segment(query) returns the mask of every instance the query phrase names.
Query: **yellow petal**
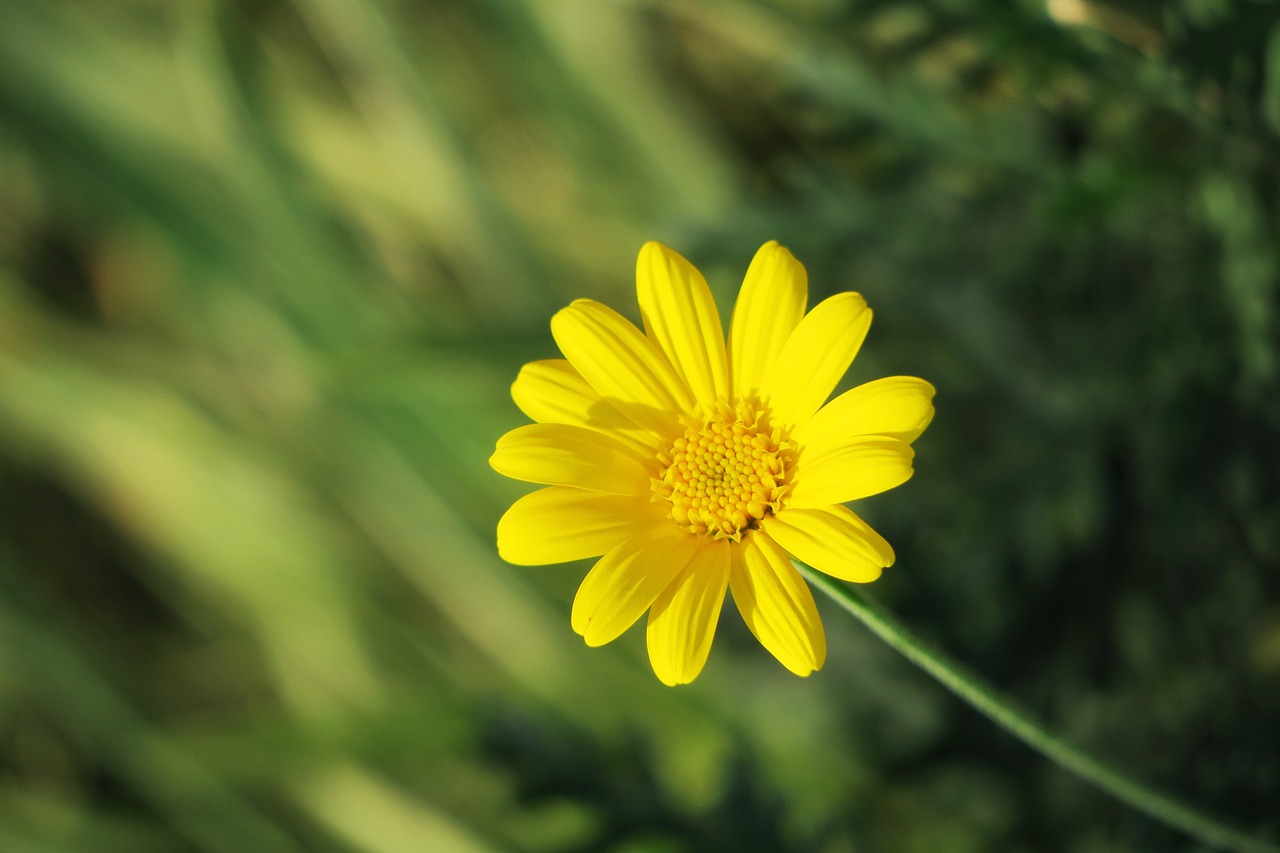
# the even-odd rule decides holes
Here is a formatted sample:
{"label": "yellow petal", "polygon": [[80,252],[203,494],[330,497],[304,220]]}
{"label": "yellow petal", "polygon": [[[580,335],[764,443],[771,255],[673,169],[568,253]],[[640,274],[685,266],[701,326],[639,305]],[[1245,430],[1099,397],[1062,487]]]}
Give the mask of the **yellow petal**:
{"label": "yellow petal", "polygon": [[637,291],[643,322],[650,338],[660,346],[697,401],[708,405],[729,394],[724,334],[714,300],[702,274],[678,253],[656,242],[649,242],[642,247],[637,262]]}
{"label": "yellow petal", "polygon": [[579,299],[556,314],[551,321],[552,333],[559,347],[571,364],[602,397],[633,422],[668,441],[679,433],[678,415],[693,410],[693,401],[687,388],[660,350],[633,325],[612,309],[591,300]]}
{"label": "yellow petal", "polygon": [[573,486],[593,491],[619,495],[649,495],[651,474],[636,451],[601,433],[581,427],[556,424],[531,424],[516,428],[500,438],[489,462],[496,471],[514,479],[549,485]]}
{"label": "yellow petal", "polygon": [[864,583],[873,581],[880,576],[882,568],[892,565],[894,558],[892,547],[853,512],[840,506],[817,509],[801,509],[788,506],[776,515],[765,517],[761,529],[797,559],[820,571],[843,580]]}
{"label": "yellow petal", "polygon": [[497,527],[497,543],[500,556],[508,562],[520,565],[542,565],[569,561],[602,555],[643,527],[663,520],[661,507],[644,498],[604,494],[563,486],[553,486],[531,493],[516,501],[501,518]]}
{"label": "yellow petal", "polygon": [[680,529],[667,518],[658,524],[644,528],[606,553],[584,579],[575,597],[571,614],[571,623],[574,631],[583,636],[588,645],[599,646],[614,640],[629,628],[685,568],[698,550],[701,540]]}
{"label": "yellow petal", "polygon": [[726,540],[705,542],[683,572],[658,597],[651,608],[647,630],[647,643],[650,661],[656,675],[664,684],[673,685],[692,682],[703,669],[711,647],[730,573],[731,543]]}
{"label": "yellow petal", "polygon": [[732,365],[734,394],[740,397],[759,392],[770,367],[777,359],[789,337],[803,317],[807,299],[807,272],[788,250],[771,240],[758,250],[748,269],[734,309],[731,326],[729,349]]}
{"label": "yellow petal", "polygon": [[581,426],[611,435],[621,441],[646,452],[658,448],[658,438],[651,433],[637,426],[611,405],[563,358],[531,362],[523,366],[511,390],[513,401],[529,418],[540,423],[556,423]]}
{"label": "yellow petal", "polygon": [[799,443],[821,455],[847,442],[850,437],[861,435],[878,435],[896,438],[909,444],[921,434],[933,418],[934,410],[932,402],[936,389],[929,383],[916,377],[899,376],[880,379],[856,387],[842,394],[823,407],[810,419],[796,430],[792,437]]}
{"label": "yellow petal", "polygon": [[797,426],[808,420],[827,399],[848,368],[866,336],[873,315],[858,293],[841,293],[826,299],[805,316],[789,337],[762,386],[762,393],[768,397],[774,423]]}
{"label": "yellow petal", "polygon": [[818,456],[809,445],[802,448],[794,474],[794,484],[787,498],[788,506],[798,508],[819,508],[867,497],[897,487],[912,477],[913,450],[909,445],[897,439],[880,436],[856,436]]}
{"label": "yellow petal", "polygon": [[792,564],[786,552],[767,535],[752,533],[743,540],[730,574],[730,588],[738,609],[751,632],[787,669],[799,676],[806,676],[823,665],[826,655],[825,635],[811,592]]}

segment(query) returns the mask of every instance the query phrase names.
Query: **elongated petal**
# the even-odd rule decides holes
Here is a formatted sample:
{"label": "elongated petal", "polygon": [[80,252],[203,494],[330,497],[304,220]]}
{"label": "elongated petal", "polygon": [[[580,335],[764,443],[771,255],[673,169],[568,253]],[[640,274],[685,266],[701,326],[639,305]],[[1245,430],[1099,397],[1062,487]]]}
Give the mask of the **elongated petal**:
{"label": "elongated petal", "polygon": [[858,386],[842,394],[821,408],[816,414],[793,433],[793,438],[820,456],[846,443],[852,437],[862,435],[878,435],[896,438],[909,444],[921,434],[933,418],[934,410],[932,402],[936,389],[929,383],[916,377],[899,376],[880,379]]}
{"label": "elongated petal", "polygon": [[621,441],[646,452],[657,449],[660,441],[654,434],[639,427],[610,404],[563,358],[531,362],[523,366],[511,388],[512,397],[518,407],[531,419],[540,423],[556,423],[581,426],[611,435]]}
{"label": "elongated petal", "polygon": [[514,429],[500,438],[489,462],[496,471],[514,479],[549,485],[572,486],[593,491],[619,495],[647,495],[650,489],[648,472],[641,457],[633,450],[606,435],[583,427],[555,424],[531,424]]}
{"label": "elongated petal", "polygon": [[866,497],[891,489],[907,481],[912,475],[913,451],[909,445],[897,439],[880,436],[858,436],[819,455],[806,445],[801,451],[794,476],[794,486],[787,500],[788,506],[799,508],[818,508]]}
{"label": "elongated petal", "polygon": [[709,405],[729,394],[729,382],[723,330],[714,300],[702,274],[678,253],[656,242],[649,242],[642,247],[637,262],[637,291],[643,322],[650,338],[662,349],[697,401]]}
{"label": "elongated petal", "polygon": [[651,664],[658,678],[667,685],[690,683],[701,672],[709,654],[722,606],[730,572],[731,543],[724,540],[704,544],[677,579],[657,599],[651,608],[647,630],[647,645]]}
{"label": "elongated petal", "polygon": [[733,312],[729,345],[735,395],[742,397],[759,392],[773,363],[777,360],[787,340],[803,317],[807,299],[807,272],[788,250],[773,240],[760,248],[749,266]]}
{"label": "elongated petal", "polygon": [[864,583],[873,581],[880,576],[882,568],[892,565],[894,558],[892,547],[853,512],[840,506],[817,509],[801,509],[788,506],[776,515],[765,517],[761,528],[794,557],[818,570],[843,580]]}
{"label": "elongated petal", "polygon": [[828,398],[856,355],[868,331],[872,314],[858,293],[841,293],[826,299],[805,316],[789,337],[780,354],[767,375],[762,391],[769,399],[774,423],[798,426],[808,420]]}
{"label": "elongated petal", "polygon": [[687,388],[660,350],[634,326],[618,313],[599,303],[589,300],[577,300],[551,318],[552,335],[571,364],[600,395],[629,419],[665,439],[670,439],[679,432],[678,415],[692,410],[692,398]]}
{"label": "elongated petal", "polygon": [[755,533],[746,537],[740,546],[738,559],[733,562],[730,578],[730,588],[738,609],[751,632],[787,669],[799,676],[806,676],[823,665],[826,655],[825,634],[810,590],[792,564],[786,552],[768,536]]}
{"label": "elongated petal", "polygon": [[564,562],[602,555],[642,528],[664,520],[661,507],[644,498],[603,494],[565,486],[553,486],[529,494],[515,502],[500,519],[497,529],[497,543],[500,556],[508,562],[520,565],[542,565]]}
{"label": "elongated petal", "polygon": [[571,616],[572,627],[590,646],[599,646],[614,640],[629,628],[686,567],[699,549],[700,540],[664,519],[662,523],[643,529],[605,554],[584,579],[574,600]]}

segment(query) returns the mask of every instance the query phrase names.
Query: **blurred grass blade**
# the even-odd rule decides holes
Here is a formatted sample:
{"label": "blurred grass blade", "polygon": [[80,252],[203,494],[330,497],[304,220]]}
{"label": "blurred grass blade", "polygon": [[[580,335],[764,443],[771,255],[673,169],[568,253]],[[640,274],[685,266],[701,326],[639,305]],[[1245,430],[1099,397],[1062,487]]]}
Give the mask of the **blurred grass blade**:
{"label": "blurred grass blade", "polygon": [[499,849],[487,843],[446,815],[432,808],[420,798],[415,798],[355,766],[333,766],[307,777],[300,778],[293,786],[299,800],[319,821],[328,825],[355,848],[368,853],[398,853],[415,850],[435,850],[453,853],[485,853]]}
{"label": "blurred grass blade", "polygon": [[[23,650],[17,663],[54,720],[76,738],[83,749],[101,754],[138,796],[172,821],[173,827],[197,849],[209,853],[242,853],[249,850],[267,853],[296,853],[301,850],[283,831],[188,753],[162,729],[152,727],[97,671],[86,655],[64,634],[55,633],[28,616],[12,611],[0,598],[0,640],[6,648]],[[7,555],[0,553],[0,578],[8,573]]]}

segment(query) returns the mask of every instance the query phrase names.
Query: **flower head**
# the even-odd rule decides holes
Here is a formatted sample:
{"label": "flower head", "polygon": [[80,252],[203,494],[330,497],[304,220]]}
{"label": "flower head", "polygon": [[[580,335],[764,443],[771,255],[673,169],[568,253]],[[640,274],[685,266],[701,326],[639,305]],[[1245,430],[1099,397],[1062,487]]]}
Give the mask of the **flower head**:
{"label": "flower head", "polygon": [[548,486],[515,502],[498,524],[498,552],[509,562],[532,566],[600,556],[577,591],[571,625],[592,647],[615,640],[648,610],[647,644],[654,672],[667,685],[693,681],[705,662],[728,588],[749,629],[784,666],[802,677],[824,665],[826,642],[811,592],[790,561],[793,557],[841,580],[871,582],[895,559],[890,544],[842,504],[896,487],[912,476],[913,443],[933,417],[933,386],[915,377],[892,377],[860,385],[825,404],[867,335],[872,313],[858,293],[837,293],[806,314],[807,274],[788,250],[771,241],[756,252],[734,308],[728,342],[703,275],[673,250],[652,241],[640,249],[636,283],[644,332],[601,303],[579,299],[552,317],[552,333],[565,358],[529,363],[511,388],[514,401],[534,422],[501,437],[489,463],[503,475]]}

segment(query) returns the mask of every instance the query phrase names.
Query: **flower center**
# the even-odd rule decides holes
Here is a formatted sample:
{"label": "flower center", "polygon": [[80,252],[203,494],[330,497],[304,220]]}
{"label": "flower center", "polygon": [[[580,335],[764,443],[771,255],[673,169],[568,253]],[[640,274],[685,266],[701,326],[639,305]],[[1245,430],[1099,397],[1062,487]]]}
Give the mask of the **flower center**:
{"label": "flower center", "polygon": [[744,531],[755,528],[764,516],[778,511],[788,490],[788,479],[795,465],[796,445],[770,424],[756,401],[748,400],[732,406],[722,399],[708,418],[684,419],[685,433],[674,441],[669,451],[658,456],[661,467],[652,485],[655,498],[671,501],[670,518],[693,534],[740,541]]}

